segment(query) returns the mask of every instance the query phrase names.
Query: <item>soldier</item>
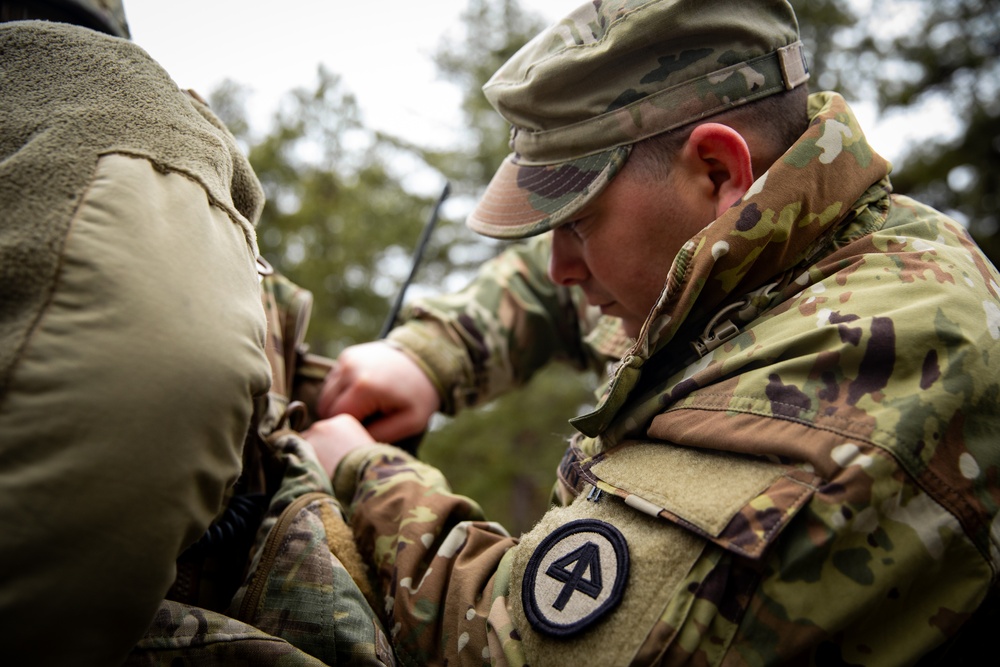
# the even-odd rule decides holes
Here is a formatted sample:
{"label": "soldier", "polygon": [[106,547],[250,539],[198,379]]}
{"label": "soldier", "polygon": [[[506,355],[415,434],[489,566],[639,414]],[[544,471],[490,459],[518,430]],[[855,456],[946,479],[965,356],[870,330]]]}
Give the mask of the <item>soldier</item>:
{"label": "soldier", "polygon": [[242,448],[256,397],[267,393],[271,373],[264,349],[266,321],[261,303],[254,227],[264,202],[261,187],[231,135],[201,102],[180,91],[164,70],[130,40],[122,4],[116,0],[0,0],[0,335],[0,651],[8,664],[118,665],[145,630],[174,578],[175,560],[211,523],[240,470]]}
{"label": "soldier", "polygon": [[[785,1],[707,2],[617,0],[586,4],[534,39],[497,72],[483,90],[512,127],[510,154],[467,222],[472,229],[495,238],[533,238],[490,264],[466,292],[420,302],[388,341],[347,351],[324,391],[325,419],[307,432],[349,512],[359,548],[373,559],[397,656],[407,663],[580,664],[914,664],[982,637],[971,624],[996,584],[1000,405],[1000,277],[962,228],[943,214],[890,190],[889,164],[872,150],[847,102],[835,92],[809,94],[796,17]],[[517,384],[553,355],[591,365],[617,350],[625,348],[595,412],[572,420],[578,430],[559,469],[559,506],[518,539],[483,518],[475,502],[452,494],[440,473],[394,447],[378,444],[420,429],[433,409],[458,410]],[[358,420],[377,416],[368,433]]]}

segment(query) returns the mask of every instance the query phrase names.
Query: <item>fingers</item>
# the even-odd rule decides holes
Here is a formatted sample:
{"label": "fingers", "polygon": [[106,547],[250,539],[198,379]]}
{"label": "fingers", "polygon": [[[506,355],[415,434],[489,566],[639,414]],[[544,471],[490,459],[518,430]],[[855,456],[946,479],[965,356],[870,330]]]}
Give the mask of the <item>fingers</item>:
{"label": "fingers", "polygon": [[364,380],[355,379],[351,381],[341,381],[336,388],[338,393],[334,396],[331,391],[328,416],[347,414],[362,422],[384,411],[391,410],[390,405],[385,401],[385,397],[381,391]]}
{"label": "fingers", "polygon": [[392,443],[424,431],[430,416],[421,414],[407,401],[397,400],[390,394],[375,386],[370,385],[364,380],[359,380],[353,383],[339,382],[343,390],[329,402],[329,415],[349,415],[362,422],[374,438],[381,442]]}
{"label": "fingers", "polygon": [[316,409],[320,418],[328,418],[335,415],[334,405],[339,397],[346,387],[347,383],[339,364],[326,376],[326,377],[316,404]]}
{"label": "fingers", "polygon": [[316,405],[321,418],[347,413],[361,421],[380,442],[394,442],[426,430],[429,419],[439,409],[441,400],[434,385],[421,368],[404,353],[383,342],[378,341],[349,347],[340,355],[337,365],[327,377]]}
{"label": "fingers", "polygon": [[385,408],[387,388],[381,385],[375,372],[379,369],[377,357],[373,360],[370,355],[359,357],[352,353],[352,348],[348,348],[342,354],[333,370],[328,374],[317,403],[317,410],[321,418],[328,418],[342,413],[350,414],[362,422]]}
{"label": "fingers", "polygon": [[420,433],[427,427],[427,420],[411,410],[407,410],[379,416],[364,423],[370,434],[379,442],[390,443],[395,443]]}
{"label": "fingers", "polygon": [[316,422],[305,431],[302,435],[312,446],[320,463],[326,471],[328,475],[332,476],[341,460],[353,450],[375,444],[375,440],[356,419],[347,415],[342,415],[337,417]]}

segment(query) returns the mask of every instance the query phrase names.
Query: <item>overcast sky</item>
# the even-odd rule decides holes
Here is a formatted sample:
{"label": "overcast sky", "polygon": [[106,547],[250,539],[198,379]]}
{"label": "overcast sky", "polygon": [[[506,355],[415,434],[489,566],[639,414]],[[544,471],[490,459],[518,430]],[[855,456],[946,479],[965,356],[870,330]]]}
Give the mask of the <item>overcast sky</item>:
{"label": "overcast sky", "polygon": [[[353,0],[282,0],[278,2],[253,2],[246,0],[124,0],[133,39],[163,65],[181,87],[194,89],[205,96],[227,77],[250,87],[250,115],[255,128],[262,131],[283,94],[295,88],[314,86],[319,63],[341,76],[347,90],[356,95],[368,127],[393,133],[425,146],[447,145],[460,121],[460,92],[439,79],[430,57],[446,34],[458,35],[467,0],[357,2]],[[911,117],[876,123],[873,106],[851,101],[871,144],[888,159],[896,161],[905,142],[949,131],[949,126],[931,111],[932,121]],[[580,4],[581,0],[521,0],[521,5],[551,24]]]}
{"label": "overcast sky", "polygon": [[[167,70],[181,87],[194,89],[205,96],[226,77],[251,87],[251,119],[258,128],[266,122],[283,94],[297,87],[314,86],[319,63],[341,76],[347,90],[356,94],[367,125],[431,145],[445,141],[459,120],[460,93],[449,84],[438,80],[431,56],[446,33],[458,34],[467,0],[435,0],[423,3],[410,0],[381,0],[375,3],[340,0],[282,0],[278,2],[253,2],[237,0],[124,0],[133,40],[148,51]],[[554,22],[580,4],[582,0],[522,0],[522,6],[538,14],[544,21]]]}

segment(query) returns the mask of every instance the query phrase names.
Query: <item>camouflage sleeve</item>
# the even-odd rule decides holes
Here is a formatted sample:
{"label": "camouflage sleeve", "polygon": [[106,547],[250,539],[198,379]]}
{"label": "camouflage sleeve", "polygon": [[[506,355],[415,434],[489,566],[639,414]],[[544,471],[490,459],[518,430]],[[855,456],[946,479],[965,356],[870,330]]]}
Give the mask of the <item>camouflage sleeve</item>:
{"label": "camouflage sleeve", "polygon": [[408,307],[404,315],[408,322],[391,332],[388,340],[416,360],[436,385],[442,397],[443,412],[453,413],[463,408],[481,404],[511,388],[523,385],[533,374],[551,360],[565,361],[580,369],[600,369],[605,362],[619,358],[628,343],[616,319],[602,317],[596,309],[588,307],[580,290],[556,286],[547,276],[550,235],[543,235],[524,244],[511,247],[483,266],[471,284],[458,293],[424,299]]}
{"label": "camouflage sleeve", "polygon": [[470,499],[453,494],[440,472],[394,447],[380,445],[351,453],[340,465],[333,481],[337,495],[350,510],[351,522],[360,552],[371,564],[377,592],[384,596],[385,606],[380,611],[401,665],[487,663],[498,638],[486,621],[494,601],[494,586],[498,578],[503,578],[505,554],[517,543],[502,526],[485,520],[479,506]]}

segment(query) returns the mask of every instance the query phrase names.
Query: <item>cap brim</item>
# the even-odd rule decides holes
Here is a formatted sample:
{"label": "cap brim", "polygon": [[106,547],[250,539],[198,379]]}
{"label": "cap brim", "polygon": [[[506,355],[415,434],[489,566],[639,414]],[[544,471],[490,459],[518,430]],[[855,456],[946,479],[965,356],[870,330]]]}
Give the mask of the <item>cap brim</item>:
{"label": "cap brim", "polygon": [[501,239],[517,239],[538,235],[571,220],[573,215],[601,192],[622,167],[630,151],[630,146],[619,146],[609,150],[553,165],[519,165],[515,154],[509,155],[497,171],[479,202],[465,222],[471,229],[486,236]]}

